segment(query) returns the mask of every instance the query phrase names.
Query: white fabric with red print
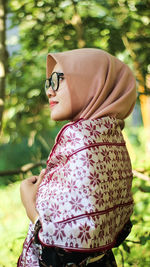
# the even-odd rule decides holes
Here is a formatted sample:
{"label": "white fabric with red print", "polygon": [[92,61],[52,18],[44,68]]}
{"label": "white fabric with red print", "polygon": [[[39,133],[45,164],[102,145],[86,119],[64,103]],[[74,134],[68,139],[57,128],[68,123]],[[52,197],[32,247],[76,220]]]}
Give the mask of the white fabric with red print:
{"label": "white fabric with red print", "polygon": [[[48,158],[45,176],[39,188],[37,195],[36,207],[38,212],[42,227],[39,233],[39,240],[42,245],[50,246],[55,246],[72,251],[104,251],[113,247],[117,237],[132,214],[133,208],[133,201],[131,192],[132,176],[132,172],[130,160],[122,133],[120,127],[120,121],[114,118],[105,117],[100,119],[87,120],[81,119],[75,122],[72,122],[64,126],[56,138],[55,144]],[[39,247],[33,244],[32,239],[34,229],[34,225],[30,224],[29,231],[24,246],[22,255],[20,259],[20,267],[27,266],[39,266],[38,260],[39,254]]]}

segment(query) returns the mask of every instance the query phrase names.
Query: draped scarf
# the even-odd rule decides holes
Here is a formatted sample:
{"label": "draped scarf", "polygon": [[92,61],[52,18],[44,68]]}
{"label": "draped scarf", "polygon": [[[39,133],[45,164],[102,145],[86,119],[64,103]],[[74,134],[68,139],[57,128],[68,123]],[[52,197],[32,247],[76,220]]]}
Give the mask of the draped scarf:
{"label": "draped scarf", "polygon": [[[133,201],[131,192],[132,178],[132,173],[130,160],[120,127],[120,123],[118,119],[107,117],[99,119],[79,120],[65,125],[57,136],[55,144],[48,158],[45,176],[39,188],[36,203],[36,208],[39,214],[42,227],[39,233],[38,237],[42,245],[50,247],[56,246],[71,251],[87,252],[104,251],[114,247],[117,237],[131,216],[133,209]],[[34,229],[34,225],[30,224],[29,231],[24,246],[23,254],[20,259],[20,267],[39,266],[38,261],[40,250],[32,241]]]}

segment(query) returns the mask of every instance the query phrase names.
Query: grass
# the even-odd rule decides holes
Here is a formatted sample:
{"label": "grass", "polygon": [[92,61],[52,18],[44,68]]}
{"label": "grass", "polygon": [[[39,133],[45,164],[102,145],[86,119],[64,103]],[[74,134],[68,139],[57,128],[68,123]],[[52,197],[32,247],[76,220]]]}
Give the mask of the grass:
{"label": "grass", "polygon": [[3,267],[12,267],[16,266],[18,256],[20,255],[22,247],[22,245],[28,226],[28,220],[26,216],[25,211],[22,205],[20,200],[19,187],[20,182],[16,182],[16,183],[8,185],[8,186],[0,188],[0,194],[1,198],[0,205],[0,238],[1,236],[0,243],[0,266]]}

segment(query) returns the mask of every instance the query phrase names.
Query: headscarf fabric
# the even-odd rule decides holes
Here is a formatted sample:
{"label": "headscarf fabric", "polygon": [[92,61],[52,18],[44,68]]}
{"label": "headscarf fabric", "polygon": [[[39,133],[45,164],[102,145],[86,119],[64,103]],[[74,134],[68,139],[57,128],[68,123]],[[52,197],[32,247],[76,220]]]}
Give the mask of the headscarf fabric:
{"label": "headscarf fabric", "polygon": [[111,116],[123,120],[132,112],[136,99],[136,85],[135,78],[129,67],[117,58],[102,50],[93,48],[83,48],[57,53],[50,53],[47,57],[47,68],[46,72],[47,78],[49,78],[56,63],[60,64],[64,73],[69,89],[72,106],[72,113],[75,114],[76,108],[80,103],[81,109],[72,120],[83,118],[86,119],[95,119],[107,116]]}

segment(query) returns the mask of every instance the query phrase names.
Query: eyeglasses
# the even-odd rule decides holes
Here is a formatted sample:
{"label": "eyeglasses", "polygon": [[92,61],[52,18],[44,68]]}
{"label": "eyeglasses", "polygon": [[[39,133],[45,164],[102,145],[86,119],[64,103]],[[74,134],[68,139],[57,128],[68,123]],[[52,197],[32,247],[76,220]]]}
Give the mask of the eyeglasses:
{"label": "eyeglasses", "polygon": [[51,78],[46,79],[45,84],[45,93],[50,86],[51,86],[51,87],[53,91],[57,91],[59,87],[59,82],[62,77],[63,80],[64,74],[65,73],[53,72],[50,77]]}

